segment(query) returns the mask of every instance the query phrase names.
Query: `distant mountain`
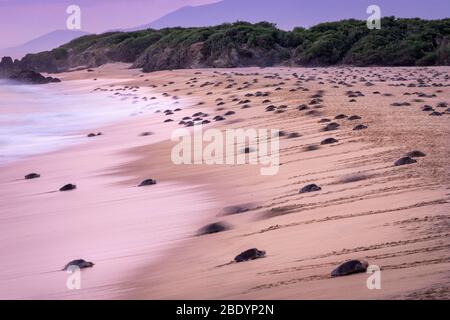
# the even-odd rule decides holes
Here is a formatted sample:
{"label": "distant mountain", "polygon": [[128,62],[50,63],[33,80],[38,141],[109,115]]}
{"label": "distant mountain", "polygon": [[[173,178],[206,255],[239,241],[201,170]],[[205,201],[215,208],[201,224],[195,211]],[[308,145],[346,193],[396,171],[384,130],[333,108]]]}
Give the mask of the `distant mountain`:
{"label": "distant mountain", "polygon": [[10,56],[14,59],[20,59],[28,53],[36,53],[53,49],[62,45],[74,39],[89,33],[73,30],[57,30],[54,31],[27,42],[21,45],[4,49],[0,49],[0,57],[6,56]]}
{"label": "distant mountain", "polygon": [[289,30],[297,26],[308,27],[323,22],[354,18],[366,20],[368,16],[366,10],[369,5],[376,4],[380,6],[382,16],[392,16],[409,18],[418,17],[425,19],[438,19],[450,17],[450,0],[428,0],[424,1],[398,0],[347,0],[343,1],[331,0],[224,0],[216,3],[194,7],[187,6],[166,15],[151,23],[127,30],[132,31],[150,28],[160,29],[160,28],[181,26],[182,27],[210,26],[227,22],[244,21],[253,22],[266,21],[277,24],[280,29]]}

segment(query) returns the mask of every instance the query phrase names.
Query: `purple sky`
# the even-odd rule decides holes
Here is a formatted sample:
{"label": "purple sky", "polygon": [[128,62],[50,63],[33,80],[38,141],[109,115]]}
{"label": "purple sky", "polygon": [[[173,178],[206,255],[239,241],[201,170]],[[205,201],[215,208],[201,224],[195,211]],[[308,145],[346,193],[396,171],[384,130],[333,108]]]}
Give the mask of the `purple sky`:
{"label": "purple sky", "polygon": [[57,29],[65,29],[67,16],[66,11],[68,5],[75,4],[81,6],[82,22],[82,31],[99,33],[111,29],[133,27],[148,23],[167,13],[188,5],[200,5],[215,2],[219,0],[0,0],[0,49],[17,45]]}

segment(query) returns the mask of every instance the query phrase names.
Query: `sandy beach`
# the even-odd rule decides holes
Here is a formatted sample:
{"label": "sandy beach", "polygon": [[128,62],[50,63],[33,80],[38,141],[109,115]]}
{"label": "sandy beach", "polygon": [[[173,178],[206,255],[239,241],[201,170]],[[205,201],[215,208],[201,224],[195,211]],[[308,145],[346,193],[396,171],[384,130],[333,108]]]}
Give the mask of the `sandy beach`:
{"label": "sandy beach", "polygon": [[[124,64],[107,64],[92,71],[80,70],[56,75],[67,85],[114,102],[135,100],[161,103],[160,108],[80,133],[102,132],[102,135],[56,151],[32,156],[0,167],[0,269],[0,298],[19,299],[119,299],[449,299],[450,233],[450,108],[450,67],[416,68],[288,68],[196,69],[143,73]],[[199,112],[210,122],[203,127],[221,129],[255,128],[280,130],[280,166],[277,175],[261,176],[261,165],[175,165],[171,160],[171,151],[176,143],[170,139],[175,128],[181,128]],[[348,259],[362,259],[381,269],[381,289],[368,289],[366,272],[332,279],[329,272]],[[68,290],[66,286],[67,273],[59,270],[69,261],[78,258],[94,261],[95,267],[82,270],[81,290]],[[233,264],[234,256],[251,247],[266,250],[265,258]],[[196,236],[198,229],[213,222],[224,222],[230,229],[219,233]],[[421,151],[425,156],[411,158],[416,162],[398,166],[393,164],[411,151]],[[309,184],[319,185],[321,190],[299,194],[300,189]],[[56,191],[67,183],[75,183],[78,189],[68,192]],[[136,187],[143,179],[156,179],[157,185]],[[41,173],[40,179],[24,180],[23,176],[31,172]],[[421,111],[428,104],[433,110]],[[219,115],[223,121],[212,120]]]}

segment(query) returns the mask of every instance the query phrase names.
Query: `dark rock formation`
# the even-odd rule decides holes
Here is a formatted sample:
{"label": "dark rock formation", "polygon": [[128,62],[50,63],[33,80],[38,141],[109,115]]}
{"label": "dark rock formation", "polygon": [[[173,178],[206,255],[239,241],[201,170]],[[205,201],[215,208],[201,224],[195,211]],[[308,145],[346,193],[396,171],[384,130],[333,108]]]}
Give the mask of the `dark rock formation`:
{"label": "dark rock formation", "polygon": [[13,61],[11,57],[3,57],[0,62],[0,79],[7,79],[14,74],[20,71],[20,69],[18,63],[19,63],[17,60],[13,62]]}
{"label": "dark rock formation", "polygon": [[30,84],[45,84],[55,82],[60,82],[61,80],[51,77],[45,77],[31,69],[25,68],[21,62],[17,60],[13,62],[10,57],[3,57],[0,63],[0,79],[8,79],[19,82]]}
{"label": "dark rock formation", "polygon": [[29,84],[45,84],[55,82],[61,82],[61,80],[57,78],[49,77],[45,77],[41,75],[41,74],[34,71],[26,70],[22,70],[9,76],[9,79],[12,80],[21,82]]}

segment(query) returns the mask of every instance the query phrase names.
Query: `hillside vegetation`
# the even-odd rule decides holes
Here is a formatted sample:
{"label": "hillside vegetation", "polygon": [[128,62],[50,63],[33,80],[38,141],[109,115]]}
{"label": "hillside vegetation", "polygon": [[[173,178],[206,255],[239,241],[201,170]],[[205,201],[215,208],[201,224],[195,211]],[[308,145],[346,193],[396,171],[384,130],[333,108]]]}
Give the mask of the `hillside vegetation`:
{"label": "hillside vegetation", "polygon": [[278,65],[323,66],[342,64],[361,66],[381,65],[386,66],[415,66],[450,65],[450,19],[437,20],[405,19],[397,19],[393,17],[384,17],[381,30],[368,30],[365,21],[349,20],[319,24],[308,29],[298,28],[288,31],[278,30],[274,24],[263,22],[254,24],[239,22],[209,27],[193,28],[169,28],[158,30],[151,29],[132,32],[113,32],[96,35],[83,36],[53,50],[25,56],[20,63],[21,67],[40,72],[56,72],[79,66],[94,67],[110,62],[127,62],[146,71],[186,68],[254,66],[264,67]]}

